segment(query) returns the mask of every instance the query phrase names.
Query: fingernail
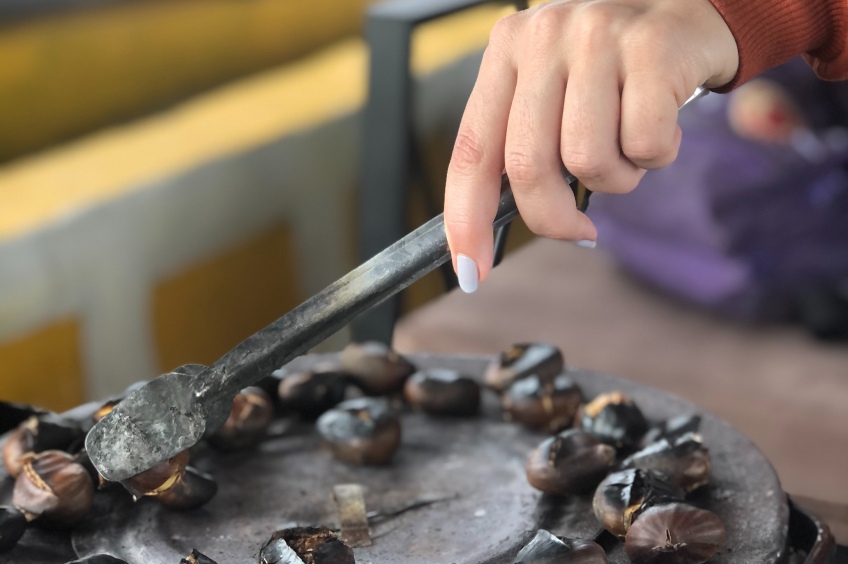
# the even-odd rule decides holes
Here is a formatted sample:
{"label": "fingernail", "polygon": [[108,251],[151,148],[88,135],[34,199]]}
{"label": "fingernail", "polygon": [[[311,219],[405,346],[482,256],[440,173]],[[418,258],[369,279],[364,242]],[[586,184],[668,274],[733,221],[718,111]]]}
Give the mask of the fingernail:
{"label": "fingernail", "polygon": [[472,293],[477,290],[479,278],[477,265],[475,261],[466,255],[460,254],[457,257],[457,275],[460,288],[467,293]]}
{"label": "fingernail", "polygon": [[576,245],[582,248],[592,249],[596,247],[597,243],[596,241],[590,240],[578,240],[580,241],[576,241]]}

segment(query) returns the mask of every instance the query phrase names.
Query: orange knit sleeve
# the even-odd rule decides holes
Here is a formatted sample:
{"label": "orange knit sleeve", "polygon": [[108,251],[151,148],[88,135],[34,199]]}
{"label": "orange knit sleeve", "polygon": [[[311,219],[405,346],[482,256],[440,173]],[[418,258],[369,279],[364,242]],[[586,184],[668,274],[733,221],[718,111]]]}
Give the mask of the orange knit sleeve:
{"label": "orange knit sleeve", "polygon": [[781,64],[802,53],[818,75],[824,79],[835,80],[848,79],[848,0],[710,0],[728,25],[737,43],[740,60],[739,70],[734,80],[716,91],[724,92],[731,90],[760,73]]}

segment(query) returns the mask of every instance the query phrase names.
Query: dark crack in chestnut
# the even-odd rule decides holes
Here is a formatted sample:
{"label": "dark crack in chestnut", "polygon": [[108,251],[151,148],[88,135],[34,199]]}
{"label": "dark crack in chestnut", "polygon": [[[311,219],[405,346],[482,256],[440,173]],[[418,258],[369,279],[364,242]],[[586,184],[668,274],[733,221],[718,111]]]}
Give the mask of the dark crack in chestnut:
{"label": "dark crack in chestnut", "polygon": [[631,455],[622,462],[622,468],[636,468],[659,471],[665,474],[674,481],[687,493],[694,491],[708,483],[711,470],[711,462],[708,448],[703,443],[700,436],[690,432],[676,439],[662,439]]}
{"label": "dark crack in chestnut", "polygon": [[595,437],[579,430],[569,429],[545,440],[531,453],[526,466],[527,479],[531,486],[545,493],[553,495],[568,495],[589,492],[608,474],[615,461],[616,452],[613,447],[599,442]]}
{"label": "dark crack in chestnut", "polygon": [[489,365],[484,376],[484,384],[499,393],[507,389],[518,380],[531,375],[537,376],[543,380],[550,380],[562,372],[564,367],[564,360],[561,350],[551,345],[538,343],[532,344],[515,344],[509,349],[501,353],[500,357]]}
{"label": "dark crack in chestnut", "polygon": [[701,509],[682,503],[670,503],[653,507],[643,512],[629,528],[625,540],[625,549],[633,564],[699,564],[709,561],[726,542],[726,533],[725,528],[719,517],[710,511]]}
{"label": "dark crack in chestnut", "polygon": [[456,416],[468,416],[476,414],[479,409],[481,397],[481,390],[479,384],[472,378],[449,369],[430,369],[417,372],[407,380],[404,389],[405,398],[412,406],[430,414]]}
{"label": "dark crack in chestnut", "polygon": [[379,465],[388,464],[400,444],[401,430],[399,418],[391,409],[386,398],[370,398],[366,397],[349,400],[328,411],[319,418],[316,424],[317,429],[323,440],[337,459],[353,464]]}
{"label": "dark crack in chestnut", "polygon": [[577,426],[583,430],[596,436],[600,441],[613,446],[623,452],[631,452],[639,446],[642,438],[649,428],[649,424],[639,408],[629,397],[618,391],[613,391],[598,396],[586,405],[582,406],[577,416]]}
{"label": "dark crack in chestnut", "polygon": [[298,527],[278,531],[273,534],[268,542],[262,547],[259,557],[259,564],[355,564],[353,552],[334,532],[325,527]]}
{"label": "dark crack in chestnut", "polygon": [[665,475],[655,471],[639,469],[630,469],[609,474],[597,487],[593,500],[593,509],[596,516],[605,528],[611,533],[623,539],[634,520],[643,512],[656,505],[682,500],[685,494],[679,486]]}
{"label": "dark crack in chestnut", "polygon": [[570,377],[561,375],[548,379],[533,375],[522,378],[511,385],[502,395],[502,405],[509,419],[532,429],[548,432],[557,432],[571,425],[583,399],[582,392]]}
{"label": "dark crack in chestnut", "polygon": [[274,408],[271,398],[263,389],[256,387],[249,387],[244,389],[233,398],[230,414],[224,423],[209,439],[210,444],[222,450],[236,450],[250,448],[257,445],[265,438],[268,428],[273,420]]}
{"label": "dark crack in chestnut", "polygon": [[11,477],[16,477],[20,474],[23,465],[21,458],[29,453],[39,453],[49,450],[67,450],[82,442],[85,436],[84,432],[75,422],[67,420],[53,414],[45,414],[30,417],[9,434],[3,448],[3,462]]}
{"label": "dark crack in chestnut", "polygon": [[39,520],[46,524],[62,528],[68,528],[74,525],[88,513],[93,503],[94,486],[90,474],[67,453],[55,450],[48,450],[38,454],[31,453],[24,456],[22,470],[15,482],[12,499],[13,505],[23,513],[27,521]]}
{"label": "dark crack in chestnut", "polygon": [[328,410],[345,400],[347,385],[346,376],[336,368],[336,364],[322,365],[318,364],[312,371],[287,374],[281,379],[278,389],[278,395],[286,412],[295,413],[305,420],[313,421]]}

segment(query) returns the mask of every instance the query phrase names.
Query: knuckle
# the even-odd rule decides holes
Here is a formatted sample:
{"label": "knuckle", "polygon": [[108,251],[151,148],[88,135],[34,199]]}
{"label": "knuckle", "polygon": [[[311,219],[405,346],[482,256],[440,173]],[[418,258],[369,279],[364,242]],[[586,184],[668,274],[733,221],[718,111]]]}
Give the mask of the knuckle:
{"label": "knuckle", "polygon": [[666,143],[654,136],[646,135],[641,135],[624,142],[623,147],[623,151],[626,157],[632,161],[642,163],[660,163],[666,161],[673,153],[673,148]]}
{"label": "knuckle", "polygon": [[529,20],[529,29],[530,39],[534,44],[541,45],[549,45],[560,40],[564,32],[563,25],[563,20],[558,11],[547,9],[539,9]]}
{"label": "knuckle", "polygon": [[562,152],[563,163],[570,172],[585,183],[588,182],[596,182],[602,180],[609,170],[609,166],[601,159],[591,153],[579,150],[567,149]]}
{"label": "knuckle", "polygon": [[459,131],[456,138],[450,164],[453,169],[460,173],[470,173],[476,170],[483,163],[484,157],[484,150],[479,138],[470,128],[462,126]]}
{"label": "knuckle", "polygon": [[489,46],[496,46],[499,48],[507,48],[513,43],[517,28],[517,19],[515,14],[511,14],[496,21],[491,30],[489,38]]}
{"label": "knuckle", "polygon": [[541,169],[530,151],[520,147],[512,147],[507,149],[505,156],[505,167],[510,181],[522,187],[535,185],[539,182]]}

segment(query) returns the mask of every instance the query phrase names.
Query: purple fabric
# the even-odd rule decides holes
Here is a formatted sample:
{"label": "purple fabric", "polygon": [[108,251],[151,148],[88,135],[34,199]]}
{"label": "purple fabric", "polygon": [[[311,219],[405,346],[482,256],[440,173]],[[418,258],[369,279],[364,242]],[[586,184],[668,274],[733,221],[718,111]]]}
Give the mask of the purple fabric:
{"label": "purple fabric", "polygon": [[802,108],[815,136],[802,143],[791,145],[766,145],[738,137],[727,122],[727,97],[711,94],[682,111],[680,121],[684,134],[678,160],[666,169],[649,172],[637,190],[625,196],[594,195],[589,214],[599,228],[599,242],[613,253],[627,269],[660,288],[706,307],[739,316],[775,319],[789,315],[792,297],[810,286],[843,285],[848,278],[848,128],[848,84],[820,82],[803,64],[795,61],[770,73],[770,77],[784,86]]}

